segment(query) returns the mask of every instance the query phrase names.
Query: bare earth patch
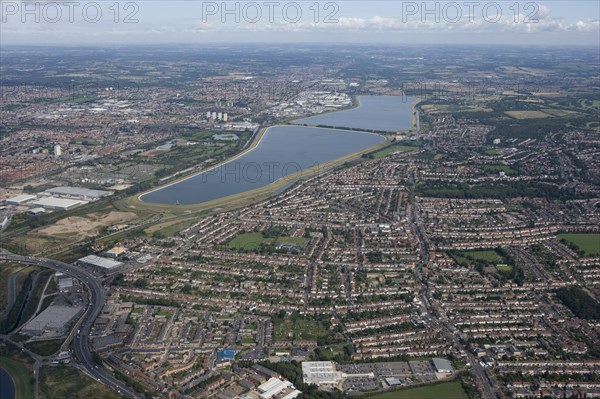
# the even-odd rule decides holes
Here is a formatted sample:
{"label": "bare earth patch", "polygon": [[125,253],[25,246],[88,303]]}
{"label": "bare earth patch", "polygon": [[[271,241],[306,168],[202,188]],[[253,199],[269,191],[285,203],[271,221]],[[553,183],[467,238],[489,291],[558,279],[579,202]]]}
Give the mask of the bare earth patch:
{"label": "bare earth patch", "polygon": [[39,229],[36,234],[51,236],[64,236],[77,235],[83,238],[95,235],[103,228],[118,224],[122,224],[137,218],[136,214],[132,212],[113,212],[106,214],[90,214],[84,217],[74,216],[65,218],[58,221],[55,224]]}

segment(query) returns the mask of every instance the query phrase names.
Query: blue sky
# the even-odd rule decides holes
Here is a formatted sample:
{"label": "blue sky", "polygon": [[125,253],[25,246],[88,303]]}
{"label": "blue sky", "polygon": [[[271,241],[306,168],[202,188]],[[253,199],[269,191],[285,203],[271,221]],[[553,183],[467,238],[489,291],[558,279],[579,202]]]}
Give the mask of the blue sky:
{"label": "blue sky", "polygon": [[402,1],[398,0],[378,1],[343,0],[339,1],[299,1],[273,0],[244,1],[154,0],[126,1],[104,0],[67,2],[50,0],[26,1],[0,0],[0,32],[2,44],[92,44],[135,43],[139,44],[178,43],[259,42],[319,42],[416,44],[421,43],[571,45],[600,45],[600,2],[591,0],[529,2],[531,1]]}

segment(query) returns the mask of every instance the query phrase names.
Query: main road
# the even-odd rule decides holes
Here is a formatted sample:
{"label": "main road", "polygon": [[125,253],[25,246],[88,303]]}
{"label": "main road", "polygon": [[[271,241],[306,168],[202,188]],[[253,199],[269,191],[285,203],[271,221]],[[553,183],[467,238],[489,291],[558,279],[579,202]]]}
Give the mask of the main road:
{"label": "main road", "polygon": [[86,270],[77,266],[50,259],[15,255],[4,252],[0,254],[0,261],[6,261],[39,266],[61,272],[77,279],[83,283],[87,288],[90,294],[90,298],[89,303],[83,315],[76,324],[77,332],[70,335],[74,340],[75,353],[79,367],[92,377],[108,387],[129,398],[142,399],[145,397],[140,394],[127,385],[110,374],[102,367],[98,367],[92,356],[89,344],[88,337],[91,328],[94,321],[99,314],[105,302],[105,293],[104,289],[94,276]]}
{"label": "main road", "polygon": [[459,331],[450,323],[442,317],[434,317],[433,307],[429,300],[428,293],[428,284],[427,279],[423,276],[422,271],[429,263],[429,244],[422,224],[417,216],[415,196],[416,190],[416,181],[413,170],[409,170],[409,183],[412,187],[411,200],[411,205],[409,219],[413,227],[419,241],[419,249],[421,257],[420,261],[415,270],[418,279],[421,283],[420,297],[422,314],[439,323],[446,330],[448,337],[452,339],[455,346],[465,353],[471,365],[471,372],[479,379],[485,399],[498,399],[496,389],[490,381],[484,369],[477,358],[466,348],[460,338]]}

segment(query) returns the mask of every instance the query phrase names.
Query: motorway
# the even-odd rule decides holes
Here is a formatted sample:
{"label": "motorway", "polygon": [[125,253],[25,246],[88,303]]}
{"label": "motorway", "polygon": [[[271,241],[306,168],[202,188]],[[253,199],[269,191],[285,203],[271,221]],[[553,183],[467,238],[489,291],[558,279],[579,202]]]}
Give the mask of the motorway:
{"label": "motorway", "polygon": [[[50,259],[38,258],[2,253],[0,253],[0,261],[6,261],[39,266],[58,271],[71,276],[82,282],[87,288],[90,294],[90,299],[89,304],[84,313],[73,329],[67,340],[74,338],[74,343],[75,353],[79,367],[90,376],[115,391],[128,398],[142,399],[145,397],[127,385],[110,374],[103,368],[98,366],[92,357],[88,339],[88,335],[95,320],[105,303],[105,293],[104,289],[94,276],[86,270],[80,267],[73,265]],[[77,330],[75,334],[75,327]]]}

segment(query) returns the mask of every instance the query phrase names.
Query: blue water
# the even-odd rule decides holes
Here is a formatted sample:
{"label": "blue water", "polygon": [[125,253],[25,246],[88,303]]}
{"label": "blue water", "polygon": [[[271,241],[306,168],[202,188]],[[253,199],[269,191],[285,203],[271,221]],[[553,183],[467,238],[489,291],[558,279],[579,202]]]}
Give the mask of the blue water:
{"label": "blue water", "polygon": [[6,370],[0,367],[0,399],[15,399],[16,395],[16,389],[13,381],[11,377]]}
{"label": "blue water", "polygon": [[275,126],[267,129],[261,140],[255,148],[221,166],[141,196],[141,201],[163,204],[195,204],[209,201],[263,187],[282,178],[291,183],[304,175],[302,171],[370,147],[384,140],[383,136],[368,133],[296,126]]}
{"label": "blue water", "polygon": [[411,104],[417,99],[413,97],[399,96],[359,96],[360,107],[347,110],[295,120],[294,124],[319,125],[333,127],[338,127],[382,131],[389,131],[410,130],[412,127],[412,109]]}

